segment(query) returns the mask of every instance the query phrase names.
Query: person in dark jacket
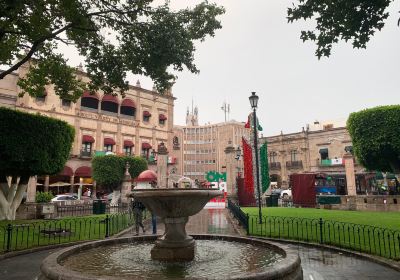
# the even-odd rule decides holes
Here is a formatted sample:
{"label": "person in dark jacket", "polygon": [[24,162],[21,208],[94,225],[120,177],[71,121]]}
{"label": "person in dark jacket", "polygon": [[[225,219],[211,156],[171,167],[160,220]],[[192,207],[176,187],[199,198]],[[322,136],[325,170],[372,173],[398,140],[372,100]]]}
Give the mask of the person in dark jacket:
{"label": "person in dark jacket", "polygon": [[145,206],[141,202],[134,199],[132,204],[133,210],[133,212],[135,216],[135,221],[136,235],[139,235],[139,227],[141,227],[143,231],[143,233],[145,233],[145,229],[143,223],[142,224],[143,216],[143,211],[145,210]]}

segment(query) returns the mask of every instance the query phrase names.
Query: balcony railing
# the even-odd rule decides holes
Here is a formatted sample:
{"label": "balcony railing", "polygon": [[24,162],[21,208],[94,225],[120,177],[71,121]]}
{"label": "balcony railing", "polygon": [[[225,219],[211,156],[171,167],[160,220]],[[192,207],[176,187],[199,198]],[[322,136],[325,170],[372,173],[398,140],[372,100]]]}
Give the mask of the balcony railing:
{"label": "balcony railing", "polygon": [[301,160],[297,161],[287,161],[286,163],[286,167],[290,169],[302,168],[303,167],[302,162]]}
{"label": "balcony railing", "polygon": [[87,151],[81,150],[80,153],[80,157],[83,158],[91,158],[93,153],[91,152],[93,151]]}
{"label": "balcony railing", "polygon": [[272,170],[280,170],[281,168],[281,163],[279,162],[270,162],[269,165],[269,169]]}

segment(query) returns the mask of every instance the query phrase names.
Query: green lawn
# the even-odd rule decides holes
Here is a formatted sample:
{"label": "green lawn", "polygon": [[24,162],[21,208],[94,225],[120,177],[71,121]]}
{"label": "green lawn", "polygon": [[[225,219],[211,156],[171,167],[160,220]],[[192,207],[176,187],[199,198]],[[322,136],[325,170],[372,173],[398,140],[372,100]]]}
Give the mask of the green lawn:
{"label": "green lawn", "polygon": [[[272,207],[262,208],[262,215],[265,216],[293,217],[304,218],[317,219],[321,218],[325,220],[329,220],[350,223],[368,225],[392,229],[396,230],[400,230],[400,212],[370,212],[352,211],[332,210],[308,208],[294,208]],[[243,207],[242,210],[250,215],[258,215],[258,208],[254,207]]]}
{"label": "green lawn", "polygon": [[331,210],[304,208],[279,208],[271,207],[262,209],[262,224],[259,223],[258,214],[258,208],[254,207],[242,208],[245,213],[249,214],[249,226],[248,230],[250,235],[303,241],[326,244],[374,254],[393,259],[400,259],[400,213],[392,212],[363,212]]}
{"label": "green lawn", "polygon": [[[0,253],[10,249],[10,251],[26,249],[34,247],[79,241],[102,239],[106,237],[106,215],[94,215],[96,216],[73,217],[67,217],[55,220],[32,220],[4,221],[0,221]],[[108,215],[108,233],[110,236],[128,227],[133,224],[133,216],[125,213]],[[12,224],[11,231],[11,237],[8,233],[8,224]],[[60,233],[53,234],[55,230],[60,230]]]}

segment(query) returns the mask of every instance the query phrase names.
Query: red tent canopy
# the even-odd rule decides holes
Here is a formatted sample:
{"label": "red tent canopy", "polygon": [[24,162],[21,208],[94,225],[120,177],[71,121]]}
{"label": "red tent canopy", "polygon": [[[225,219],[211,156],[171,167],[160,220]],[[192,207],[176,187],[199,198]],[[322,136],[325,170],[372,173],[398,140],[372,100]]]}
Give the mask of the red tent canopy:
{"label": "red tent canopy", "polygon": [[95,140],[92,136],[88,135],[83,135],[82,139],[82,143],[94,143],[95,141]]}
{"label": "red tent canopy", "polygon": [[66,166],[64,166],[64,169],[57,175],[65,176],[69,176],[69,177],[73,175],[73,171],[70,167]]}
{"label": "red tent canopy", "polygon": [[142,149],[150,149],[153,147],[148,143],[142,143]]}
{"label": "red tent canopy", "polygon": [[79,167],[75,172],[75,176],[78,177],[91,177],[92,173],[91,175],[91,168],[86,166],[81,166],[83,167]]}
{"label": "red tent canopy", "polygon": [[123,100],[121,104],[121,106],[131,107],[136,108],[136,106],[134,102],[135,101],[133,101],[130,99],[127,98]]}
{"label": "red tent canopy", "polygon": [[152,116],[150,115],[152,114],[148,111],[143,111],[143,116],[148,117]]}
{"label": "red tent canopy", "polygon": [[103,96],[102,101],[102,102],[105,101],[116,103],[118,103],[118,100],[116,96],[108,94],[107,94]]}
{"label": "red tent canopy", "polygon": [[164,114],[160,114],[159,116],[159,120],[167,120],[167,118]]}
{"label": "red tent canopy", "polygon": [[130,140],[124,140],[124,146],[127,147],[133,147],[134,145],[134,143]]}
{"label": "red tent canopy", "polygon": [[110,138],[104,138],[104,145],[115,145],[116,143],[114,139]]}
{"label": "red tent canopy", "polygon": [[85,91],[82,96],[82,98],[93,98],[98,100],[99,99],[96,93],[92,95],[91,95],[89,91]]}

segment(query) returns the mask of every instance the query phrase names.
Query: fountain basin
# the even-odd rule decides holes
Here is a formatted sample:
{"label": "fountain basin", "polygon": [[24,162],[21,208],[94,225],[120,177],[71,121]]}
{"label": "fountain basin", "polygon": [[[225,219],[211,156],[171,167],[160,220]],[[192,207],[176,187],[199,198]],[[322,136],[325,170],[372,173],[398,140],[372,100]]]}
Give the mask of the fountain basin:
{"label": "fountain basin", "polygon": [[[47,257],[41,265],[41,274],[39,279],[44,280],[83,280],[106,279],[112,280],[123,279],[303,279],[300,259],[296,253],[280,245],[278,246],[264,240],[232,236],[216,235],[193,235],[200,247],[194,261],[177,263],[163,262],[151,260],[145,250],[149,250],[157,236],[144,236],[103,240],[78,245],[61,250]],[[246,249],[243,256],[241,249],[244,245]],[[252,253],[259,250],[258,255]],[[217,242],[223,242],[222,246]],[[132,256],[131,252],[136,252]],[[97,267],[92,267],[93,263]]]}
{"label": "fountain basin", "polygon": [[188,221],[188,217],[197,214],[206,204],[209,200],[223,194],[221,190],[205,189],[143,189],[133,190],[131,196],[141,202],[154,214],[161,218],[165,225],[165,233],[156,240],[155,245],[151,251],[151,256],[153,260],[168,261],[189,261],[193,260],[195,253],[195,243],[192,237],[187,235],[185,227]]}

